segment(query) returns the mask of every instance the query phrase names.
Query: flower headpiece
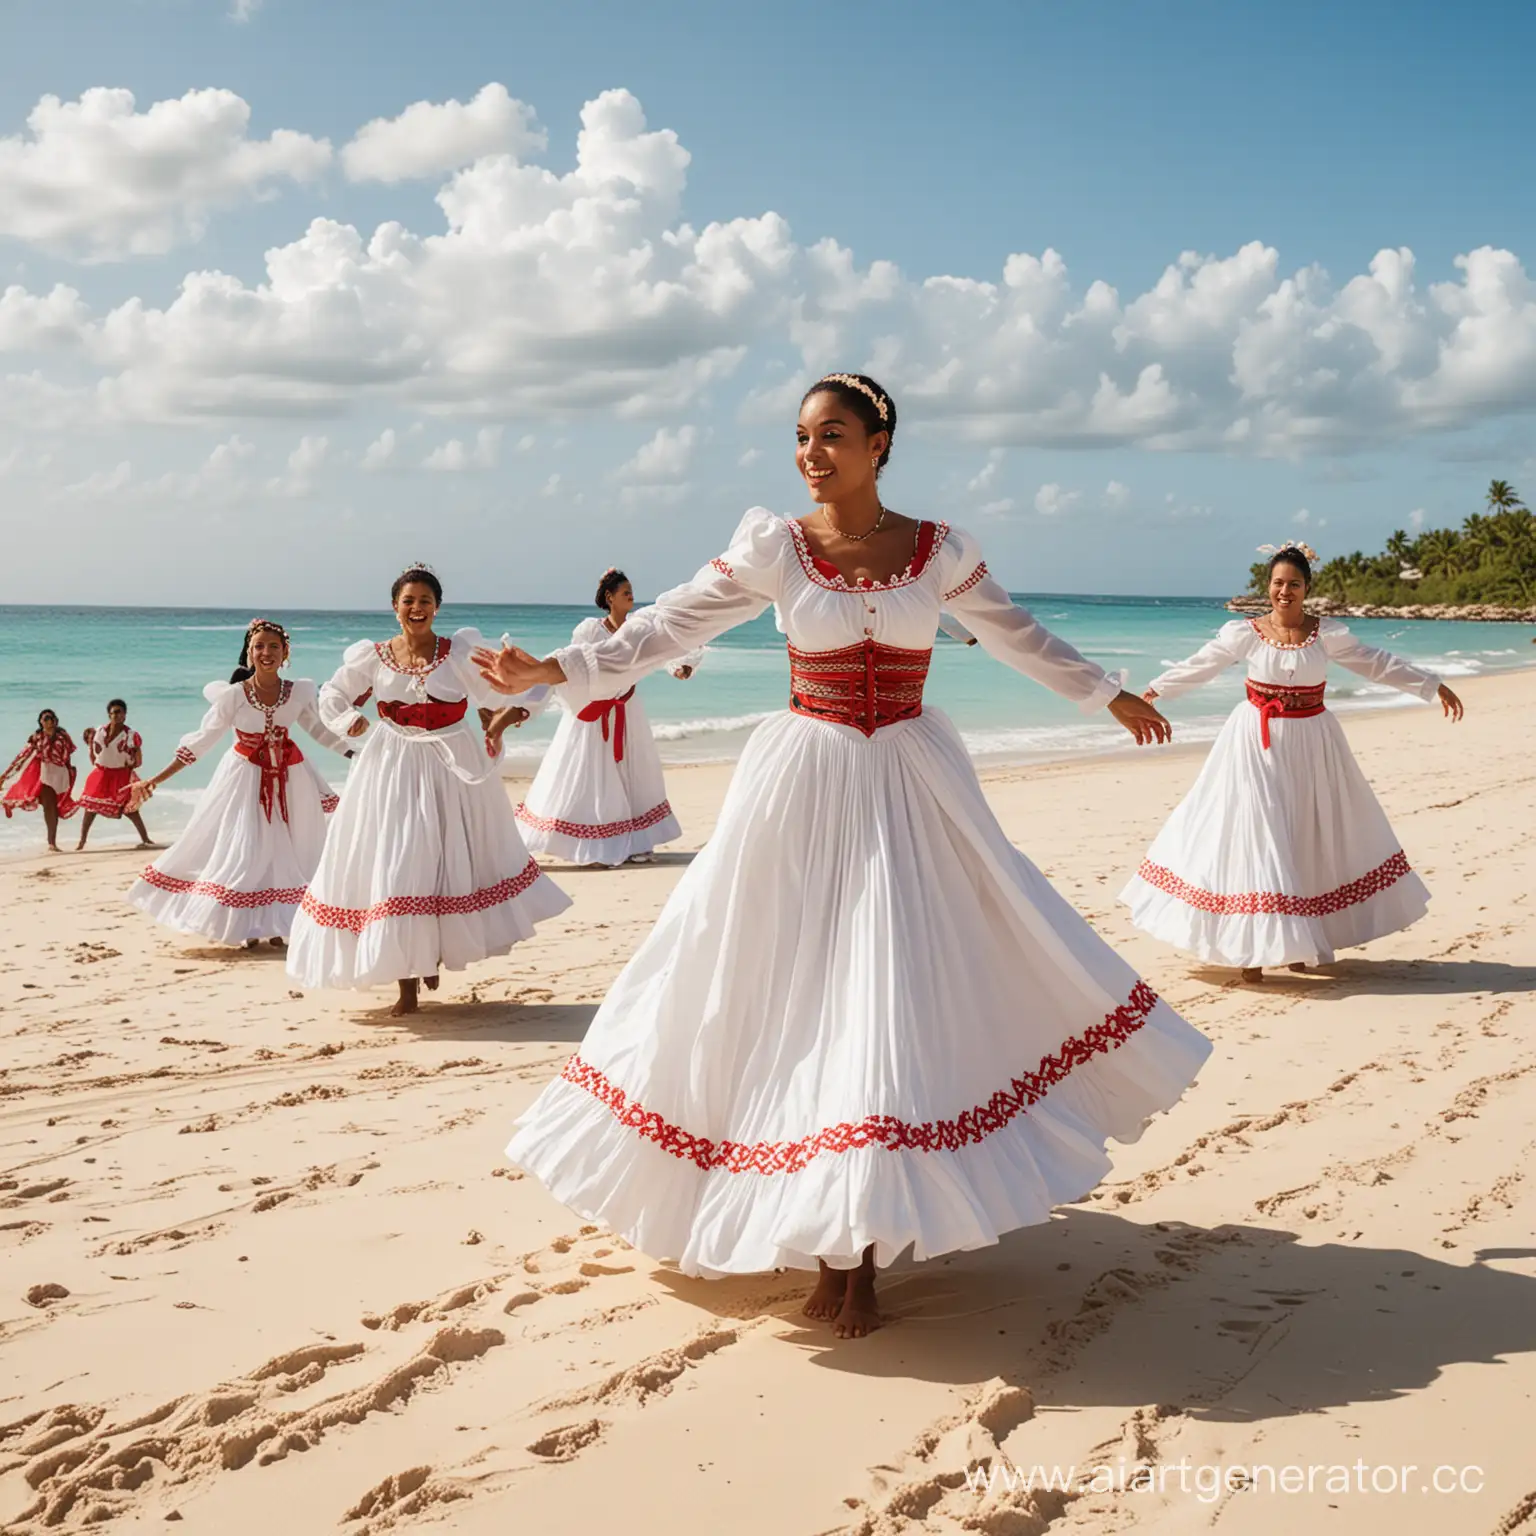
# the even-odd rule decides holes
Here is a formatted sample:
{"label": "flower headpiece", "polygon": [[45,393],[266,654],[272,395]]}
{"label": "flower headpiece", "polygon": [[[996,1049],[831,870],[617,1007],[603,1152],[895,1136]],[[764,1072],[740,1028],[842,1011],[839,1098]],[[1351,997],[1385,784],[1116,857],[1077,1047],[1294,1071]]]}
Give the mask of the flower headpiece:
{"label": "flower headpiece", "polygon": [[1280,556],[1291,550],[1303,555],[1310,564],[1316,562],[1319,558],[1316,551],[1308,544],[1299,540],[1288,539],[1278,545],[1268,544],[1259,546],[1257,552],[1270,557]]}
{"label": "flower headpiece", "polygon": [[286,646],[289,642],[289,635],[285,628],[278,622],[259,617],[251,620],[247,626],[246,631],[247,640],[258,631],[270,631],[280,636]]}
{"label": "flower headpiece", "polygon": [[859,377],[844,373],[835,373],[824,376],[817,384],[826,384],[833,383],[857,390],[869,398],[875,406],[882,422],[888,422],[889,418],[888,403],[887,399]]}

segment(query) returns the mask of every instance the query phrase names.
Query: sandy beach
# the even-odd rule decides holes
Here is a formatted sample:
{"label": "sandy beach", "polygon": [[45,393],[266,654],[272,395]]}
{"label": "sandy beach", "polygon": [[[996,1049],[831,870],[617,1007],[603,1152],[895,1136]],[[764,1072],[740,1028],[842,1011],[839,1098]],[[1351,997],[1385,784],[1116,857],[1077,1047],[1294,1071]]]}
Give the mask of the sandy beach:
{"label": "sandy beach", "polygon": [[[1136,935],[1113,896],[1198,769],[1201,751],[1175,749],[987,773],[987,793],[1011,837],[1217,1048],[1195,1089],[1130,1148],[1095,1195],[993,1248],[886,1274],[890,1327],[846,1344],[798,1316],[806,1275],[709,1282],[683,1278],[572,1217],[501,1157],[513,1120],[559,1067],[715,818],[730,769],[673,770],[669,785],[687,837],[656,866],[611,872],[551,867],[576,904],[510,956],[452,974],[414,1020],[389,1019],[390,994],[302,994],[275,953],[215,951],[158,930],[121,901],[142,860],[110,829],[89,854],[12,860],[0,968],[0,1529],[181,1529],[227,1536],[443,1529],[475,1536],[623,1531],[809,1536],[813,1533],[1278,1532],[1536,1533],[1536,1177],[1536,929],[1535,672],[1469,682],[1462,726],[1425,707],[1347,716],[1349,737],[1434,900],[1425,921],[1325,969],[1245,987]],[[1321,1474],[1290,1491],[1213,1489],[1210,1469],[1348,1467],[1348,1490]],[[1079,1472],[1070,1492],[1023,1488],[1031,1467]],[[1088,1487],[1095,1467],[1152,1487]]]}

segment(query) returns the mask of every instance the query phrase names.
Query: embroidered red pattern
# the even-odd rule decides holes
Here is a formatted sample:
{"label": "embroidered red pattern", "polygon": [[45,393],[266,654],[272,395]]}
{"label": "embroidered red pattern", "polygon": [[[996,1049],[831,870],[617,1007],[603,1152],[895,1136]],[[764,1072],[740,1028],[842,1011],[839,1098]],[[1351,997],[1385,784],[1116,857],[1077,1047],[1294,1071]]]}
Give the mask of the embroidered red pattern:
{"label": "embroidered red pattern", "polygon": [[323,813],[328,814],[333,813],[339,805],[340,797],[332,792],[322,796],[321,805]]}
{"label": "embroidered red pattern", "polygon": [[310,890],[303,893],[301,908],[318,926],[346,929],[358,935],[371,923],[398,917],[438,917],[463,915],[486,910],[514,899],[536,882],[542,872],[536,861],[531,859],[520,874],[500,881],[491,886],[460,896],[431,895],[391,897],[364,909],[342,907],[320,902]]}
{"label": "embroidered red pattern", "polygon": [[981,561],[962,583],[944,595],[944,599],[946,603],[962,595],[988,577],[989,572],[985,561]]}
{"label": "embroidered red pattern", "polygon": [[729,579],[735,580],[734,569],[722,558],[717,557],[710,562],[711,566]]}
{"label": "embroidered red pattern", "polygon": [[544,817],[532,812],[524,803],[518,806],[516,812],[517,820],[536,830],[579,839],[602,840],[648,829],[667,819],[673,814],[669,801],[664,801],[637,817],[628,820],[601,824],[581,824],[557,818]]}
{"label": "embroidered red pattern", "polygon": [[1332,914],[1365,901],[1385,890],[1412,871],[1403,851],[1399,850],[1378,867],[1359,878],[1320,896],[1297,896],[1275,892],[1250,892],[1226,895],[1206,891],[1187,882],[1150,860],[1144,861],[1138,872],[1141,879],[1195,908],[1214,915],[1246,915],[1273,914],[1285,916],[1317,917]]}
{"label": "embroidered red pattern", "polygon": [[209,897],[227,908],[246,909],[278,905],[298,906],[305,895],[304,887],[276,888],[253,892],[239,891],[210,881],[191,881],[168,875],[151,865],[142,872],[141,879],[148,885],[175,894],[187,894]]}
{"label": "embroidered red pattern", "polygon": [[375,642],[374,648],[379,659],[390,670],[408,676],[422,677],[434,670],[446,659],[451,651],[451,639],[446,636],[438,636],[435,653],[431,662],[424,667],[401,667],[394,658],[392,651],[392,642]]}
{"label": "embroidered red pattern", "polygon": [[913,1123],[888,1115],[869,1115],[858,1121],[838,1123],[793,1141],[745,1143],[711,1140],[691,1134],[630,1099],[597,1069],[573,1054],[561,1076],[605,1105],[616,1120],[677,1158],[690,1161],[702,1170],[769,1174],[801,1172],[819,1153],[839,1153],[872,1146],[894,1151],[954,1150],[980,1142],[1031,1108],[1056,1084],[1097,1055],[1117,1048],[1144,1025],[1159,997],[1139,979],[1125,1003],[1080,1035],[1065,1041],[1060,1049],[992,1095],[988,1101],[947,1120]]}
{"label": "embroidered red pattern", "polygon": [[850,582],[829,563],[818,560],[811,550],[801,525],[796,520],[786,520],[786,525],[803,571],[811,581],[830,590],[848,593],[865,593],[895,590],[917,581],[932,562],[932,558],[948,536],[950,529],[947,523],[919,522],[912,561],[904,571],[885,582]]}

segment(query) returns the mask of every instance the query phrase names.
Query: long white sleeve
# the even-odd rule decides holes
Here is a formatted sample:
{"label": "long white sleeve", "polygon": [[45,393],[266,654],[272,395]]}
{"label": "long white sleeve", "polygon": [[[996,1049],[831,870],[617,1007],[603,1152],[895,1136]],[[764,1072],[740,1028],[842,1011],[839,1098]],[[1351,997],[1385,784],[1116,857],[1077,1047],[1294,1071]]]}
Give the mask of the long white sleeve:
{"label": "long white sleeve", "polygon": [[948,613],[941,613],[937,627],[950,638],[964,645],[974,645],[979,643],[977,637]]}
{"label": "long white sleeve", "polygon": [[310,737],[322,746],[344,756],[352,751],[351,743],[326,725],[320,716],[318,706],[318,691],[315,684],[308,680],[300,680],[295,683],[295,691],[301,691],[298,712],[298,722]]}
{"label": "long white sleeve", "polygon": [[353,726],[364,717],[356,701],[371,692],[377,656],[373,642],[364,640],[355,643],[345,651],[341,666],[319,689],[317,708],[322,722],[338,735],[346,737]]}
{"label": "long white sleeve", "polygon": [[651,606],[631,614],[617,632],[596,643],[575,643],[552,652],[567,677],[561,690],[568,705],[578,710],[591,700],[619,695],[658,667],[677,661],[729,629],[758,617],[776,599],[779,589],[779,563],[786,540],[781,521],[762,509],[754,509],[744,517],[727,551],[698,572],[693,580],[660,595]]}
{"label": "long white sleeve", "polygon": [[1351,633],[1347,625],[1335,620],[1324,620],[1320,641],[1330,660],[1373,682],[1378,682],[1416,696],[1427,702],[1434,702],[1441,684],[1439,677],[1387,651],[1366,645]]}
{"label": "long white sleeve", "polygon": [[1120,692],[1121,682],[1043,626],[1029,611],[1014,603],[1002,586],[990,574],[970,536],[953,531],[948,542],[955,542],[953,569],[944,578],[952,584],[942,598],[945,611],[960,615],[979,643],[993,658],[1078,704],[1085,714],[1103,707]]}
{"label": "long white sleeve", "polygon": [[198,728],[182,737],[175,756],[177,761],[185,765],[190,764],[202,756],[232,728],[243,690],[240,684],[228,684],[212,697],[211,705]]}
{"label": "long white sleeve", "polygon": [[1185,660],[1169,668],[1151,681],[1150,688],[1161,698],[1177,697],[1213,679],[1228,668],[1247,657],[1247,637],[1252,634],[1251,627],[1241,620],[1225,624],[1213,639]]}

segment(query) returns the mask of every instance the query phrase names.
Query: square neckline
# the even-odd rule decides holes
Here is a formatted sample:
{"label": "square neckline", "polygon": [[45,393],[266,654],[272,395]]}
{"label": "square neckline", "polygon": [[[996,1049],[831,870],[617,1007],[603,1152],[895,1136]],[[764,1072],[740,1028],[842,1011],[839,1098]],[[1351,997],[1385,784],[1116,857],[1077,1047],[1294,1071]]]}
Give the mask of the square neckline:
{"label": "square neckline", "polygon": [[905,568],[887,580],[877,582],[862,578],[851,580],[833,563],[814,553],[799,519],[785,519],[802,572],[815,584],[829,590],[855,595],[895,590],[914,583],[926,572],[950,531],[948,523],[922,519],[918,520],[912,557]]}

